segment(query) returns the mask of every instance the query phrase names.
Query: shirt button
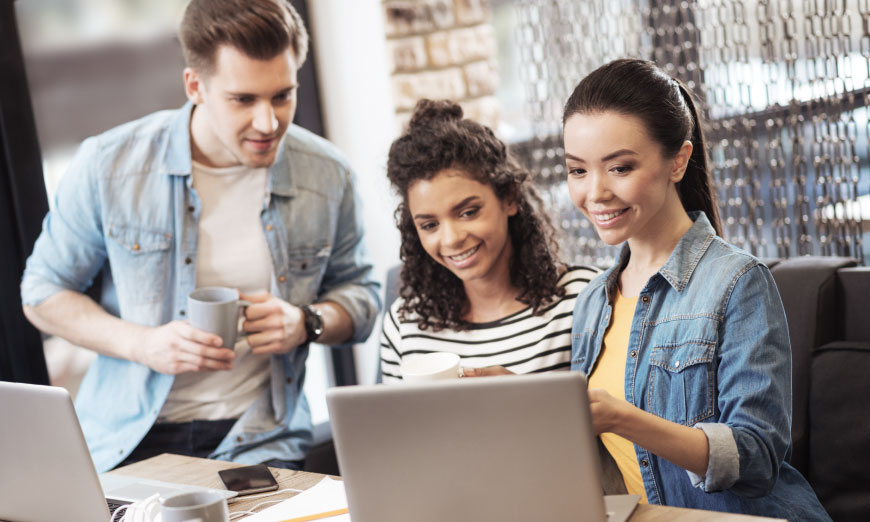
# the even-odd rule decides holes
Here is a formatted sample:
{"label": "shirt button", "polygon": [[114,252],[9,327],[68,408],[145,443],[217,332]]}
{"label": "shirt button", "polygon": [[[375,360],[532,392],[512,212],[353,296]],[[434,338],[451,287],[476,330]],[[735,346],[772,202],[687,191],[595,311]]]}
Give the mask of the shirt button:
{"label": "shirt button", "polygon": [[287,379],[286,377],[286,382],[287,384],[291,384],[293,381],[292,377],[288,377]]}
{"label": "shirt button", "polygon": [[265,229],[268,231],[269,231],[273,230],[273,226],[271,225],[266,225]]}
{"label": "shirt button", "polygon": [[284,282],[286,281],[286,277],[282,275],[282,276],[279,277],[278,280],[283,283]]}
{"label": "shirt button", "polygon": [[243,442],[243,437],[241,436],[237,436],[236,438],[236,442],[240,443]]}
{"label": "shirt button", "polygon": [[192,259],[190,257],[186,257],[185,260],[185,264],[189,264],[188,265],[192,263]]}
{"label": "shirt button", "polygon": [[193,205],[189,205],[187,209],[188,209],[189,212],[193,213],[195,211],[195,207]]}
{"label": "shirt button", "polygon": [[649,303],[650,301],[650,297],[646,295],[643,295],[641,299],[643,303]]}
{"label": "shirt button", "polygon": [[185,316],[185,310],[180,310],[179,314],[182,316]]}
{"label": "shirt button", "polygon": [[674,364],[675,367],[679,367],[681,363],[680,362],[678,359]]}
{"label": "shirt button", "polygon": [[646,459],[642,459],[640,464],[642,465],[640,466],[645,468],[649,466],[649,461]]}
{"label": "shirt button", "polygon": [[135,251],[139,251],[140,249],[140,245],[137,243],[133,245],[132,248]]}
{"label": "shirt button", "polygon": [[630,355],[632,358],[636,358],[637,356],[637,352],[636,350],[632,350],[630,353]]}

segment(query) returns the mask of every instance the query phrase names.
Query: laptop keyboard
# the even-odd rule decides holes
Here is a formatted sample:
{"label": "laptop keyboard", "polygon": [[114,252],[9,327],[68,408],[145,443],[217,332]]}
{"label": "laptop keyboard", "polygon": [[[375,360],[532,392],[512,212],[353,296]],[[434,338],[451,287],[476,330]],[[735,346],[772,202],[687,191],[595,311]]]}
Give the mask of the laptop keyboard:
{"label": "laptop keyboard", "polygon": [[[106,502],[111,516],[114,512],[115,514],[115,510],[124,505],[130,504],[127,502],[117,502],[112,500],[106,499]],[[119,522],[123,517],[125,511],[122,511],[112,519],[111,522]]]}

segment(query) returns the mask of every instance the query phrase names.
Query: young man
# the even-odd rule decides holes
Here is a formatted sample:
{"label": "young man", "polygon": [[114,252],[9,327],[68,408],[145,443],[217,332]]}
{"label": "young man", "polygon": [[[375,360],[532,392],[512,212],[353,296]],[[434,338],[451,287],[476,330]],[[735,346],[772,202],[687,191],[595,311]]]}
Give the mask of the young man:
{"label": "young man", "polygon": [[[166,451],[242,462],[298,467],[310,446],[311,417],[302,391],[309,341],[331,344],[364,340],[370,333],[380,305],[363,245],[360,212],[351,170],[334,146],[291,123],[296,106],[297,72],[307,53],[307,32],[288,0],[191,0],[179,29],[187,63],[183,79],[189,102],[179,110],[156,113],[85,140],[58,190],[55,208],[47,216],[21,282],[25,315],[39,328],[99,353],[78,391],[77,409],[95,464],[100,471]],[[198,286],[237,287],[253,305],[247,308],[243,327],[247,335],[232,347],[223,347],[219,337],[193,328],[185,320],[188,293]],[[98,276],[103,283],[100,305],[82,294]]]}

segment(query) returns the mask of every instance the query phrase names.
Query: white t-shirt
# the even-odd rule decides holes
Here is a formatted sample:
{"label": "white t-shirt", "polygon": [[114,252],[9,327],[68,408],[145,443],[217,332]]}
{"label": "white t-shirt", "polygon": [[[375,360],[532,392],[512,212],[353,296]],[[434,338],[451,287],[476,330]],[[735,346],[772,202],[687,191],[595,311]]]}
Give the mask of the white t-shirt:
{"label": "white t-shirt", "polygon": [[[221,286],[236,288],[245,293],[274,292],[272,259],[263,229],[261,214],[268,203],[267,168],[250,169],[244,166],[213,168],[193,162],[193,186],[201,201],[196,264],[196,287]],[[269,387],[270,357],[253,355],[246,339],[240,336],[234,348],[236,357],[231,371],[211,371],[183,373],[177,376],[159,417],[160,422],[188,422],[194,420],[212,420],[237,418]]]}
{"label": "white t-shirt", "polygon": [[468,330],[459,331],[444,329],[439,331],[421,330],[413,318],[403,321],[398,320],[398,310],[403,302],[402,298],[396,299],[384,319],[381,340],[381,365],[384,383],[399,382],[401,378],[400,365],[402,358],[407,355],[440,351],[456,353],[460,356],[462,367],[482,367],[500,365],[520,374],[570,369],[572,317],[577,295],[588,282],[598,274],[598,270],[582,267],[572,267],[561,276],[558,284],[566,289],[565,295],[550,305],[542,315],[533,316],[530,307],[493,322],[472,324]]}

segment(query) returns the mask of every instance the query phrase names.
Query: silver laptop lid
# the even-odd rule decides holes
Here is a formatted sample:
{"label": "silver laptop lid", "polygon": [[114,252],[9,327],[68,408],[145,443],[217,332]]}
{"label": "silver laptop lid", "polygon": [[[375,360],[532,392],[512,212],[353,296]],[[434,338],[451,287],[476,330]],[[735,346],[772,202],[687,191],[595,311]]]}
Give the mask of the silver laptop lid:
{"label": "silver laptop lid", "polygon": [[103,522],[109,520],[108,508],[69,394],[63,388],[4,382],[0,382],[0,493],[0,520],[39,522]]}
{"label": "silver laptop lid", "polygon": [[585,377],[579,371],[541,375],[476,378],[420,384],[361,386],[334,388],[326,393],[340,469],[345,482],[351,518],[356,522],[424,522],[497,520],[502,521],[605,521],[598,455],[590,420]]}

